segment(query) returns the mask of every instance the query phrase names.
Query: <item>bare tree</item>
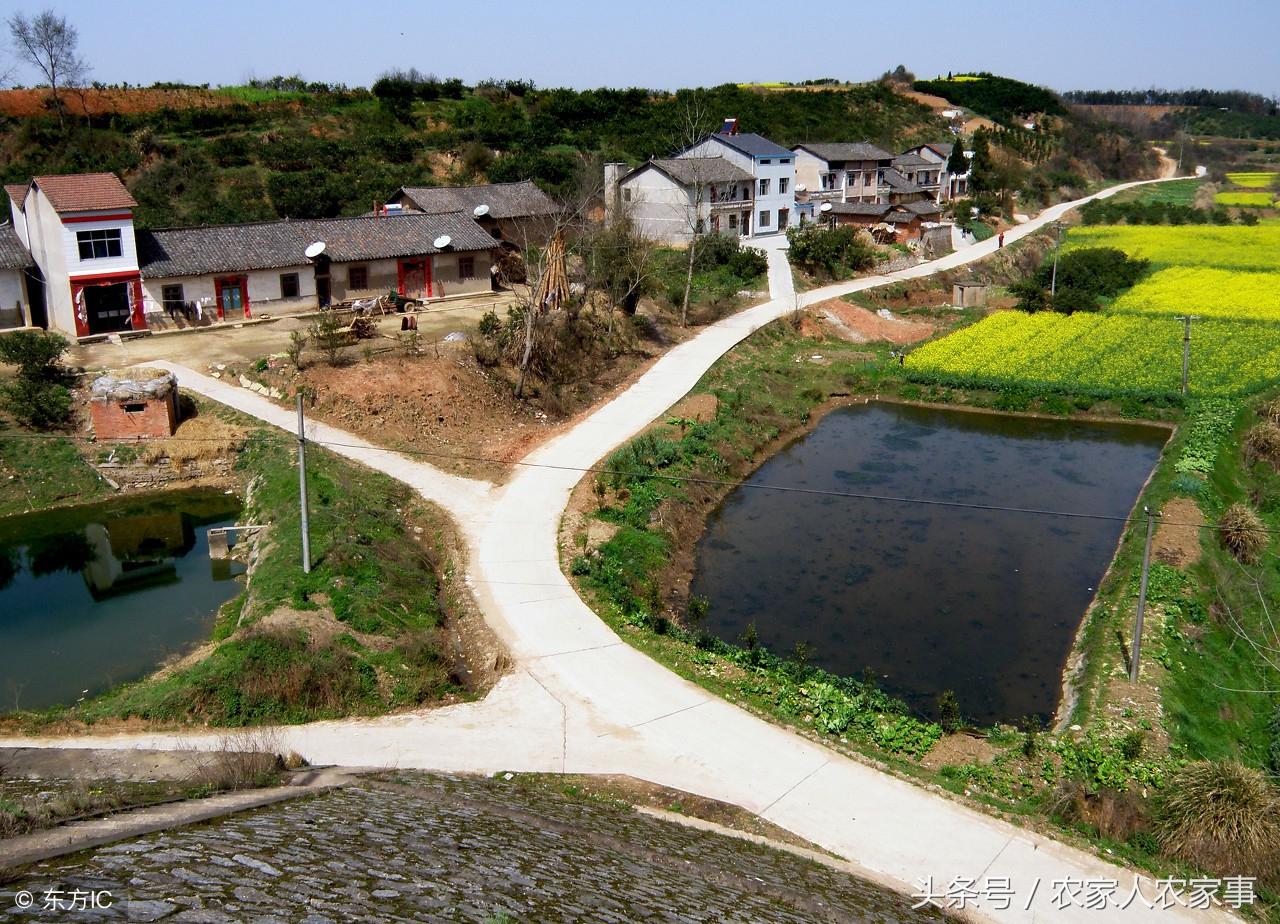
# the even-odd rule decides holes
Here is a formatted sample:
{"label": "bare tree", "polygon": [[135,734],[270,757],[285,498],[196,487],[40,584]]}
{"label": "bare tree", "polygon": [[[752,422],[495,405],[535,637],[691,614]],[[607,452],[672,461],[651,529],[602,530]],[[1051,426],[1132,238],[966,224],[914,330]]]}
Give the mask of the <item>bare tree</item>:
{"label": "bare tree", "polygon": [[[687,326],[688,310],[699,239],[707,229],[707,205],[711,196],[714,166],[710,157],[688,158],[690,167],[683,173],[688,192],[688,201],[683,206],[684,219],[689,235],[685,284],[680,312],[680,325]],[[711,134],[714,124],[706,108],[702,94],[695,91],[686,98],[680,115],[678,151],[688,150],[701,143]]]}
{"label": "bare tree", "polygon": [[49,86],[54,107],[58,115],[60,126],[65,127],[65,109],[60,93],[62,89],[82,86],[91,68],[78,54],[78,30],[50,8],[31,18],[21,13],[15,13],[7,21],[13,43],[19,56],[39,71]]}
{"label": "bare tree", "polygon": [[540,226],[526,225],[521,227],[519,245],[530,263],[528,275],[528,293],[524,298],[524,327],[520,352],[518,377],[515,390],[516,397],[523,397],[526,379],[537,348],[539,330],[548,317],[561,310],[569,309],[568,300],[559,294],[549,297],[549,292],[561,293],[560,287],[554,285],[548,289],[545,285],[547,274],[561,272],[566,254],[566,240],[576,236],[585,225],[592,206],[599,199],[600,187],[585,168],[574,192],[561,200],[556,214]]}

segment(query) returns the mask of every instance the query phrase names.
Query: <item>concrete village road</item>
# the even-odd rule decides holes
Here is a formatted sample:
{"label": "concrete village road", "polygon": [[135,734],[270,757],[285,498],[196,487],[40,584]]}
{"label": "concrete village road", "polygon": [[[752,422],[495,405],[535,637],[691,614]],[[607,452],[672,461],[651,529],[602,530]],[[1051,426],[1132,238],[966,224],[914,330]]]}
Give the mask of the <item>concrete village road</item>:
{"label": "concrete village road", "polygon": [[[754,716],[687,682],[621,641],[578,596],[559,567],[557,525],[583,467],[592,465],[678,401],[719,357],[757,329],[797,307],[783,239],[767,244],[771,301],[724,319],[669,352],[625,392],[568,431],[529,454],[508,483],[499,487],[451,475],[313,420],[307,436],[341,454],[405,482],[455,517],[468,547],[468,581],[486,618],[512,653],[516,667],[480,702],[379,718],[322,722],[278,729],[279,743],[317,764],[481,772],[503,770],[625,774],[737,804],[859,865],[871,879],[913,893],[928,876],[939,892],[958,877],[1008,879],[1016,895],[1005,909],[1000,901],[969,902],[972,919],[1002,921],[1231,920],[1224,911],[1153,910],[1141,901],[1087,910],[1079,893],[1069,908],[1056,905],[1054,882],[1114,881],[1121,900],[1133,891],[1133,873],[866,766]],[[157,362],[175,372],[183,386],[289,431],[297,425],[293,412],[245,389],[172,364]],[[938,260],[895,273],[822,287],[799,296],[801,305],[974,262],[998,249],[994,238]],[[219,734],[203,733],[0,740],[1,745],[88,747],[218,747]],[[1007,243],[1018,241],[1087,199],[1054,206],[1005,234]],[[1155,884],[1143,877],[1140,890],[1150,900]],[[1135,184],[1124,184],[1088,198],[1103,198]]]}

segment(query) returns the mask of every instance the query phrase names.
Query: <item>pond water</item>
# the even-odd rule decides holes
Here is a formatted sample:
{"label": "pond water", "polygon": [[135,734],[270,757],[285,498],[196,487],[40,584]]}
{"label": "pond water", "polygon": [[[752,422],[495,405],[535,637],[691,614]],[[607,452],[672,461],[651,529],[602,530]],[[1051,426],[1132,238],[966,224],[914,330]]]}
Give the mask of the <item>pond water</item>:
{"label": "pond water", "polygon": [[[800,641],[812,646],[812,662],[840,675],[861,676],[869,667],[884,686],[921,714],[934,716],[936,699],[944,690],[955,690],[963,715],[984,724],[1053,714],[1059,697],[1062,673],[1076,630],[1117,545],[1122,522],[782,492],[735,488],[712,517],[699,545],[692,591],[710,600],[706,629],[733,642],[754,622],[761,644],[784,656]],[[888,404],[870,404],[831,412],[813,431],[764,464],[749,481],[829,491],[1115,516],[1128,515],[1167,438],[1167,431],[1150,426],[1072,422]]]}
{"label": "pond water", "polygon": [[172,654],[179,653],[208,638],[219,606],[239,592],[241,585],[234,578],[245,570],[239,562],[209,560],[207,537],[208,528],[233,524],[241,506],[238,497],[199,489],[47,512],[0,520],[0,710],[44,708],[92,696],[116,684],[146,676]]}

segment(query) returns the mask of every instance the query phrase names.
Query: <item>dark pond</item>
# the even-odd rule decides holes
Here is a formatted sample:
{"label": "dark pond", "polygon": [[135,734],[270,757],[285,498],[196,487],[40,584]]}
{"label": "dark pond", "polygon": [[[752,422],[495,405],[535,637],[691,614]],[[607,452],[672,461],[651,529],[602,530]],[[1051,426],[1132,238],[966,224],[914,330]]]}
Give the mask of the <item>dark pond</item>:
{"label": "dark pond", "polygon": [[43,708],[93,695],[113,685],[145,676],[173,653],[184,651],[209,636],[219,605],[236,595],[241,585],[233,579],[245,569],[238,563],[208,559],[207,529],[233,523],[241,505],[236,497],[212,491],[186,491],[0,520],[0,711]]}
{"label": "dark pond", "polygon": [[[954,689],[964,716],[984,724],[1055,712],[1062,673],[1079,622],[1113,554],[1123,526],[1118,522],[737,488],[713,515],[698,549],[692,592],[710,599],[706,628],[723,639],[734,641],[754,622],[761,644],[784,655],[800,641],[812,645],[814,663],[838,674],[858,677],[868,667],[881,677],[881,684],[923,714],[933,715],[939,693]],[[833,412],[808,434],[763,465],[750,481],[830,491],[1121,516],[1128,515],[1168,436],[1163,429],[1136,425],[1080,423],[874,403]]]}

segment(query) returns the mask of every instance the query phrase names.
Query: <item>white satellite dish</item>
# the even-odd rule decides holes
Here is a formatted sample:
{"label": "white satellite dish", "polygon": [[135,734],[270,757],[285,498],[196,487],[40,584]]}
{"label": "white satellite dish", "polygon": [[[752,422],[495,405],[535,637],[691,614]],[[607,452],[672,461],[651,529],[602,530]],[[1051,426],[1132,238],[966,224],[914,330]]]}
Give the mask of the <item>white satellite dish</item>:
{"label": "white satellite dish", "polygon": [[480,218],[488,214],[489,214],[490,208],[487,204],[479,204],[473,210],[473,216],[476,218]]}
{"label": "white satellite dish", "polygon": [[324,241],[317,241],[305,247],[304,254],[309,259],[314,259],[322,254],[326,250],[326,245]]}
{"label": "white satellite dish", "polygon": [[804,192],[808,190],[805,184],[797,184],[795,188],[795,192]]}
{"label": "white satellite dish", "polygon": [[451,237],[448,235],[441,235],[434,240],[434,247],[441,250],[449,246],[451,242]]}
{"label": "white satellite dish", "polygon": [[832,204],[829,202],[825,202],[820,206],[820,211],[825,212],[829,212],[832,208]]}

